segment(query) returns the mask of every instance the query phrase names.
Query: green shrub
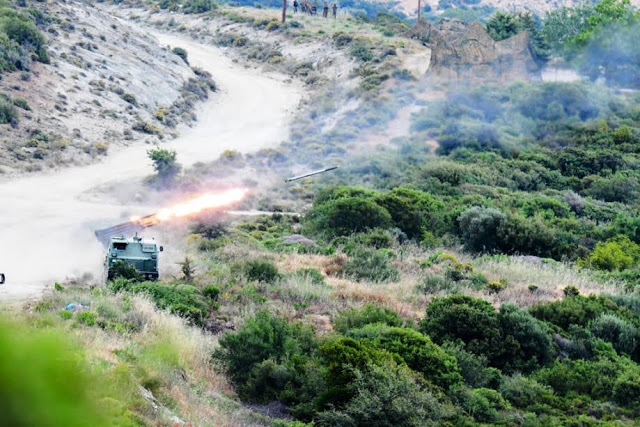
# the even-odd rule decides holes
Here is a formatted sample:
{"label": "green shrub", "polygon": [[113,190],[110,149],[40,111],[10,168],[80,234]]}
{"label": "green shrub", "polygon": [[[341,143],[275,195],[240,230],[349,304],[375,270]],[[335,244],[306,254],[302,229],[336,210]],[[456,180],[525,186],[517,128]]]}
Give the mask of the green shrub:
{"label": "green shrub", "polygon": [[430,336],[436,343],[441,344],[446,341],[457,342],[463,342],[467,350],[475,354],[487,357],[490,360],[500,355],[502,351],[501,332],[498,314],[489,303],[471,297],[460,295],[455,295],[448,297],[435,299],[427,306],[426,315],[420,326],[420,331],[426,335]]}
{"label": "green shrub", "polygon": [[388,352],[376,348],[365,342],[360,342],[350,338],[336,336],[325,339],[317,350],[324,368],[324,381],[326,385],[326,391],[319,397],[318,408],[325,408],[332,405],[339,408],[347,404],[351,399],[357,395],[357,388],[355,384],[357,377],[357,372],[367,373],[371,366],[379,365],[393,360],[393,356]]}
{"label": "green shrub", "polygon": [[31,108],[28,103],[26,99],[22,98],[14,98],[13,101],[14,105],[17,106],[17,107],[27,111],[31,111]]}
{"label": "green shrub", "polygon": [[474,388],[497,388],[501,378],[501,374],[498,369],[488,367],[488,362],[486,357],[474,354],[465,350],[463,343],[456,343],[446,342],[441,346],[447,353],[455,358],[461,375],[468,386]]}
{"label": "green shrub", "polygon": [[349,336],[359,340],[366,340],[379,348],[401,357],[408,367],[415,371],[422,373],[427,380],[446,389],[463,381],[459,373],[456,360],[445,352],[427,337],[416,331],[408,328],[393,327],[380,323],[366,325],[359,329],[353,329],[349,331]]}
{"label": "green shrub", "polygon": [[305,217],[306,226],[315,234],[327,235],[331,237],[336,236],[345,236],[378,228],[385,229],[391,225],[391,218],[388,212],[371,200],[360,197],[343,197],[323,202],[314,202],[314,206]]}
{"label": "green shrub", "polygon": [[550,332],[545,324],[539,321],[526,311],[520,309],[514,304],[506,303],[501,306],[499,313],[499,318],[501,330],[503,355],[498,359],[493,359],[492,364],[509,373],[519,372],[528,373],[550,362],[555,354]]}
{"label": "green shrub", "polygon": [[359,41],[355,41],[351,46],[349,53],[352,57],[360,61],[365,62],[371,61],[373,58],[373,54],[367,42],[361,40]]}
{"label": "green shrub", "polygon": [[616,402],[623,406],[637,409],[640,405],[640,370],[636,365],[622,374],[616,379],[613,390],[613,396]]}
{"label": "green shrub", "polygon": [[348,45],[353,41],[353,37],[349,34],[342,32],[336,32],[332,37],[334,42],[337,47],[343,47]]}
{"label": "green shrub", "polygon": [[0,98],[0,124],[17,123],[19,119],[19,115],[17,110],[14,105],[11,101],[4,98]]}
{"label": "green shrub", "polygon": [[220,293],[220,289],[216,286],[214,285],[210,285],[205,287],[202,291],[202,295],[212,301],[217,301],[219,297]]}
{"label": "green shrub", "polygon": [[417,291],[421,293],[428,294],[433,294],[441,292],[454,293],[459,291],[460,286],[452,280],[448,278],[433,274],[428,274],[417,286]]}
{"label": "green shrub", "polygon": [[337,315],[333,321],[334,330],[344,334],[353,329],[357,329],[366,325],[378,323],[396,327],[402,326],[403,322],[402,318],[393,310],[370,303],[359,309],[351,308],[343,310]]}
{"label": "green shrub", "polygon": [[569,297],[559,301],[543,303],[534,306],[530,308],[530,313],[538,319],[555,325],[567,331],[571,325],[576,325],[580,326],[587,325],[592,321],[604,314],[614,314],[625,320],[633,320],[634,325],[638,323],[638,317],[628,310],[617,306],[613,301],[603,296],[591,295],[587,297],[579,296]]}
{"label": "green shrub", "polygon": [[185,0],[182,9],[185,13],[190,14],[188,13],[198,14],[208,12],[217,8],[217,5],[214,0]]}
{"label": "green shrub", "polygon": [[88,326],[94,326],[96,322],[97,318],[97,314],[93,312],[89,311],[81,311],[83,312],[79,312],[76,316],[76,320],[78,324],[82,324]]}
{"label": "green shrub", "polygon": [[484,208],[475,206],[465,210],[458,218],[460,232],[463,240],[468,249],[479,252],[493,252],[498,249],[499,243],[497,239],[498,229],[501,223],[506,219],[506,215],[497,209],[489,208]]}
{"label": "green shrub", "polygon": [[444,417],[445,411],[434,395],[422,388],[406,367],[396,364],[391,361],[385,361],[379,365],[370,364],[364,370],[356,369],[352,385],[354,391],[353,396],[342,409],[322,412],[318,414],[317,421],[320,426],[412,426],[435,425]]}
{"label": "green shrub", "polygon": [[628,269],[637,264],[640,259],[640,245],[633,242],[626,236],[619,236],[604,243],[601,242],[597,243],[595,248],[586,260],[587,264],[601,270],[611,271]]}
{"label": "green shrub", "polygon": [[322,286],[326,285],[324,278],[321,272],[314,268],[304,268],[296,270],[293,274],[293,276],[303,279],[308,280],[314,285],[318,286]]}
{"label": "green shrub", "polygon": [[[316,340],[310,327],[299,324],[290,324],[286,319],[273,316],[267,310],[262,310],[244,323],[237,333],[227,333],[220,340],[220,348],[214,354],[215,358],[222,361],[233,383],[239,386],[243,396],[259,400],[278,398],[290,387],[295,387],[289,392],[295,395],[302,385],[298,382],[308,360],[308,356],[316,346]],[[309,396],[298,396],[300,400]],[[295,397],[288,396],[295,401]]]}
{"label": "green shrub", "polygon": [[615,315],[603,313],[589,324],[589,330],[594,336],[611,343],[616,351],[622,354],[632,355],[636,349],[640,342],[640,334],[635,326],[628,322],[621,319]]}
{"label": "green shrub", "polygon": [[352,255],[344,265],[343,270],[344,275],[358,281],[365,280],[369,280],[375,282],[380,282],[395,281],[399,280],[399,273],[394,267],[389,264],[389,257],[384,253],[379,250],[375,250],[366,248],[357,248]]}
{"label": "green shrub", "polygon": [[169,182],[175,178],[181,171],[182,167],[177,161],[177,151],[160,148],[156,148],[147,151],[147,155],[153,164],[153,167],[157,174],[158,178],[166,182]]}
{"label": "green shrub", "polygon": [[443,203],[427,193],[402,187],[399,187],[377,197],[375,202],[384,207],[391,216],[394,226],[406,233],[409,238],[417,238],[422,236],[426,230],[438,235],[442,234],[444,226],[443,219],[445,208]]}
{"label": "green shrub", "polygon": [[[139,282],[143,280],[142,275],[138,271],[135,266],[132,265],[123,260],[118,260],[109,267],[109,280],[114,280],[119,278],[124,279],[135,282]],[[125,282],[120,281],[116,284],[116,288],[112,288],[115,292],[119,291],[122,286],[125,286]]]}
{"label": "green shrub", "polygon": [[58,312],[58,315],[64,320],[69,320],[73,317],[73,313],[70,311],[66,310],[62,310]]}
{"label": "green shrub", "polygon": [[122,96],[122,99],[126,102],[135,106],[137,106],[138,105],[136,97],[132,94],[128,93],[124,93]]}
{"label": "green shrub", "polygon": [[281,276],[276,266],[272,262],[265,260],[252,260],[244,263],[243,268],[247,279],[253,281],[269,283],[275,283]]}
{"label": "green shrub", "polygon": [[502,377],[499,390],[501,395],[515,407],[525,409],[534,406],[542,404],[553,399],[553,391],[550,387],[543,385],[532,379],[516,373],[515,375]]}
{"label": "green shrub", "polygon": [[461,393],[465,397],[462,399],[462,408],[477,421],[484,423],[490,423],[495,422],[498,416],[498,412],[510,408],[510,406],[498,392],[494,390],[482,388],[472,390]]}
{"label": "green shrub", "polygon": [[178,47],[174,47],[171,52],[178,56],[188,65],[189,65],[188,57],[188,53],[184,48]]}

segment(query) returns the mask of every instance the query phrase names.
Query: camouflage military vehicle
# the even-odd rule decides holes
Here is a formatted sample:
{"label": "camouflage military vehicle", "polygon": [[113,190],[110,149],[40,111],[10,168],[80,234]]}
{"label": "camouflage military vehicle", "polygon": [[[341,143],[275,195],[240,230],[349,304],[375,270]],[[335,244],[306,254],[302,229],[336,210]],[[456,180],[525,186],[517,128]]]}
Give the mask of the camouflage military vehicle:
{"label": "camouflage military vehicle", "polygon": [[105,268],[107,280],[114,279],[114,272],[113,268],[118,261],[122,261],[134,267],[146,280],[157,280],[159,276],[158,267],[158,254],[163,251],[163,247],[157,245],[155,241],[144,239],[136,234],[133,238],[117,237],[111,237],[109,241],[107,255],[105,261]]}

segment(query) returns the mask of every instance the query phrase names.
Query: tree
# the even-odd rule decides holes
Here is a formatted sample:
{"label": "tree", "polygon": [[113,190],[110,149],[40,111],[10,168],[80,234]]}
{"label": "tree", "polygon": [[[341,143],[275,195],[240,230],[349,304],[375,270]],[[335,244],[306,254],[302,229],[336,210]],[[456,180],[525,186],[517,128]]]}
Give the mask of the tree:
{"label": "tree", "polygon": [[169,183],[174,180],[181,171],[182,167],[177,161],[177,154],[175,150],[169,150],[161,148],[156,148],[147,151],[147,154],[153,163],[153,167],[156,172],[159,179],[164,183]]}
{"label": "tree", "polygon": [[488,31],[490,37],[497,41],[505,40],[519,33],[522,29],[521,25],[517,16],[511,13],[498,11],[490,18],[486,25],[487,33]]}

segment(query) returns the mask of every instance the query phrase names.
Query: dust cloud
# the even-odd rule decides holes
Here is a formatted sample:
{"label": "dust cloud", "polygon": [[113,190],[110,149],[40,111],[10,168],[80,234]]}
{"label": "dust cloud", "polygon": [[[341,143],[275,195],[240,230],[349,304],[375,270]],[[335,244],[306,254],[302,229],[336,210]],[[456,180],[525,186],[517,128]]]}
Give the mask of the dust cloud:
{"label": "dust cloud", "polygon": [[[101,163],[8,181],[0,184],[0,198],[3,208],[0,217],[0,271],[6,274],[8,282],[0,287],[0,301],[18,303],[38,296],[46,286],[51,286],[54,282],[89,273],[96,279],[101,279],[104,250],[93,234],[94,229],[114,224],[133,214],[147,214],[162,206],[140,206],[133,203],[118,203],[95,192],[95,188],[113,185],[122,188],[128,181],[133,186],[139,185],[141,179],[153,172],[146,154],[147,146],[134,146],[111,154]],[[160,146],[178,151],[178,160],[185,166],[215,160],[224,150],[233,149],[244,153],[274,146],[288,137],[288,126],[293,111],[300,102],[302,90],[294,84],[286,83],[283,76],[266,74],[234,63],[218,48],[197,43],[184,38],[156,33],[152,33],[163,45],[178,46],[187,49],[191,64],[211,73],[220,91],[196,111],[199,119],[194,127],[180,129],[181,137]],[[149,230],[144,236],[153,238],[154,230]]]}

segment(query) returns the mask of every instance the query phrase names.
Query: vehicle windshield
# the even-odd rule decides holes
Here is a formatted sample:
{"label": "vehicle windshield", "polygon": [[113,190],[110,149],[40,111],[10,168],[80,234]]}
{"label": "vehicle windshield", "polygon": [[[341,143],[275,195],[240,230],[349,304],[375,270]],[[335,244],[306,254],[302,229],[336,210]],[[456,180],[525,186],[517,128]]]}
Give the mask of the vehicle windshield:
{"label": "vehicle windshield", "polygon": [[127,244],[128,243],[121,242],[117,242],[113,243],[114,250],[126,250]]}

